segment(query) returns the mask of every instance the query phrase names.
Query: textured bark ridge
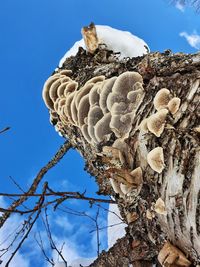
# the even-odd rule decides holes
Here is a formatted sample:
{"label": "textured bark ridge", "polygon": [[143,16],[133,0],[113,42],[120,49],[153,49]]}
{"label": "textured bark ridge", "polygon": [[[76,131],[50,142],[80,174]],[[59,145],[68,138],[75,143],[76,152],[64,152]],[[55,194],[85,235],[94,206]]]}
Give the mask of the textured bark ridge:
{"label": "textured bark ridge", "polygon": [[[151,266],[161,250],[160,262],[164,266],[197,266],[200,262],[200,127],[200,54],[186,55],[181,53],[173,54],[169,51],[162,53],[151,53],[143,57],[129,58],[119,61],[116,55],[102,46],[93,54],[87,53],[81,48],[75,57],[71,57],[66,60],[62,68],[57,70],[52,79],[46,83],[43,95],[46,103],[50,110],[51,121],[55,126],[85,158],[86,168],[90,174],[94,175],[99,186],[99,194],[113,195],[118,203],[123,219],[128,223],[127,236],[116,244],[109,252],[105,252],[90,266],[128,266],[128,262],[135,266]],[[107,98],[104,102],[109,106],[102,110],[104,104],[99,104],[108,84],[113,82],[114,85],[105,94]],[[151,261],[137,265],[137,260]],[[64,82],[67,89],[58,89]],[[164,245],[167,240],[172,244],[168,247]],[[90,81],[94,76],[99,78]],[[93,110],[98,112],[92,115]],[[173,247],[178,249],[175,253]],[[99,121],[93,121],[98,117]]]}

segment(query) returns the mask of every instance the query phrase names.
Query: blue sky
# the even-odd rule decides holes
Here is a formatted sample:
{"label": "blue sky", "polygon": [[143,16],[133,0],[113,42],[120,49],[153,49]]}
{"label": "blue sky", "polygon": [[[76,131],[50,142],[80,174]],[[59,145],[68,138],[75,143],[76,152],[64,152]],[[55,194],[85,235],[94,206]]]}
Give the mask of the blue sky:
{"label": "blue sky", "polygon": [[[145,40],[152,51],[163,51],[170,48],[174,52],[192,53],[200,49],[200,15],[191,8],[184,8],[179,5],[173,6],[166,0],[122,0],[104,0],[98,1],[85,0],[2,0],[0,6],[0,72],[1,82],[0,129],[10,125],[12,130],[0,135],[0,176],[1,192],[17,192],[16,188],[7,177],[11,176],[26,190],[39,169],[51,158],[64,140],[57,134],[49,123],[48,112],[42,100],[41,93],[44,82],[58,64],[60,59],[74,42],[81,39],[80,29],[92,21],[96,24],[106,25],[123,30],[129,31]],[[82,191],[87,190],[88,194],[93,194],[97,189],[93,179],[83,171],[84,162],[76,151],[72,150],[67,155],[55,168],[44,177],[55,190],[77,190]],[[66,239],[76,248],[78,239],[80,247],[78,255],[85,256],[94,256],[95,249],[91,248],[93,243],[91,234],[89,243],[85,234],[88,230],[82,219],[77,223],[77,218],[67,216],[59,212],[59,221],[63,215],[70,225],[61,230],[59,225],[54,224],[56,238]],[[87,204],[72,203],[78,209],[88,209]],[[33,262],[33,257],[29,255],[34,266],[42,266],[41,261]],[[83,229],[78,234],[76,228],[79,223]],[[28,241],[23,251],[27,255]],[[103,247],[106,248],[106,239],[104,235]],[[90,255],[86,253],[89,247],[91,251]],[[103,223],[105,218],[101,215]]]}

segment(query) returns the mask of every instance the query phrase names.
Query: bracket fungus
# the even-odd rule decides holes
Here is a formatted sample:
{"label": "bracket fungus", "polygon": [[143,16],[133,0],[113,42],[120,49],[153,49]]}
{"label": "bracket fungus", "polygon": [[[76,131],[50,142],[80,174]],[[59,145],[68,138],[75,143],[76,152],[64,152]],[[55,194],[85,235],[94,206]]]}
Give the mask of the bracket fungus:
{"label": "bracket fungus", "polygon": [[104,155],[108,157],[109,159],[110,157],[110,163],[117,166],[117,165],[119,166],[123,166],[125,163],[125,159],[122,153],[119,149],[112,146],[113,147],[108,146],[104,146],[102,151]]}
{"label": "bracket fungus", "polygon": [[120,188],[124,195],[127,195],[131,192],[132,188],[131,186],[130,188],[130,186],[126,184],[120,183]]}
{"label": "bracket fungus", "polygon": [[167,106],[169,110],[171,113],[172,114],[174,115],[179,109],[181,101],[180,98],[176,97],[172,98],[169,102]]}
{"label": "bracket fungus", "polygon": [[165,164],[164,166],[164,161],[163,148],[161,147],[156,147],[147,154],[147,161],[151,168],[158,173],[160,173],[163,171]]}
{"label": "bracket fungus", "polygon": [[166,117],[168,113],[168,110],[166,109],[162,109],[157,112],[149,117],[147,121],[147,126],[149,131],[153,133],[155,136],[160,137],[164,130],[165,123]]}
{"label": "bracket fungus", "polygon": [[158,258],[158,260],[163,267],[187,267],[191,266],[191,263],[186,257],[178,248],[174,246],[168,241],[167,241],[159,253]]}
{"label": "bracket fungus", "polygon": [[128,168],[132,169],[133,163],[133,157],[131,153],[130,148],[127,144],[123,139],[117,138],[119,139],[116,139],[112,146],[114,148],[118,148],[116,149],[120,150],[121,154],[122,154],[123,158],[125,161],[124,163],[128,166]]}
{"label": "bracket fungus", "polygon": [[141,185],[143,181],[143,178],[142,171],[141,167],[137,167],[137,168],[133,170],[130,172],[131,176],[131,178],[130,182],[137,186]]}
{"label": "bracket fungus", "polygon": [[157,93],[154,98],[154,101],[153,101],[155,109],[158,111],[161,109],[166,108],[168,103],[170,100],[170,91],[168,89],[164,88],[163,88],[161,89],[157,92]]}
{"label": "bracket fungus", "polygon": [[115,179],[111,178],[110,177],[110,182],[113,189],[116,194],[120,194],[118,195],[122,198],[125,196],[120,187],[120,184]]}
{"label": "bracket fungus", "polygon": [[[144,93],[143,87],[142,86],[143,82],[142,77],[139,73],[135,72],[126,72],[118,76],[113,85],[112,91],[108,94],[107,101],[107,107],[111,114],[110,128],[115,134],[117,138],[121,138],[126,139],[131,131],[132,125],[133,120],[137,109],[141,103]],[[134,97],[130,97],[131,92]],[[136,82],[138,86],[135,86]],[[139,85],[139,90],[138,88]]]}
{"label": "bracket fungus", "polygon": [[140,105],[144,94],[142,76],[136,72],[127,71],[118,76],[107,79],[103,75],[94,77],[87,81],[84,86],[78,89],[78,83],[70,78],[71,72],[67,70],[63,71],[59,71],[49,78],[44,85],[43,92],[43,98],[45,103],[49,110],[56,113],[60,121],[64,123],[64,127],[66,127],[68,123],[80,128],[87,142],[95,146],[97,144],[108,140],[113,132],[117,138],[127,139],[132,127],[132,123],[135,117],[135,113]]}
{"label": "bracket fungus", "polygon": [[45,82],[42,95],[45,103],[48,108],[53,111],[56,111],[58,114],[61,109],[59,107],[59,102],[64,99],[66,98],[67,92],[70,93],[76,90],[78,85],[76,82],[71,79],[68,75],[72,74],[70,73],[72,72],[65,70],[67,71],[62,71],[53,75]]}

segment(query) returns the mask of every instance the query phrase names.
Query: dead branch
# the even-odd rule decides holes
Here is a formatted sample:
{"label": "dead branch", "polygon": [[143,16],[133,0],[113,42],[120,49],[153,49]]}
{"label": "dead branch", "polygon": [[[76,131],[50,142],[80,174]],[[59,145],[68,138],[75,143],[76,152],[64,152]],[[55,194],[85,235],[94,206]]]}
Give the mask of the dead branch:
{"label": "dead branch", "polygon": [[51,231],[48,219],[47,209],[45,209],[44,214],[45,212],[45,217],[43,218],[42,216],[42,220],[47,234],[51,249],[56,251],[57,252],[59,256],[63,261],[66,265],[67,267],[67,262],[62,254],[62,252],[64,244],[62,245],[60,251],[57,247],[53,239],[52,235],[52,231]]}
{"label": "dead branch", "polygon": [[53,259],[50,259],[47,254],[44,247],[42,238],[40,232],[38,233],[39,237],[39,240],[38,240],[36,235],[34,236],[37,243],[41,250],[43,255],[44,255],[45,260],[51,264],[53,266],[54,266],[54,262]]}
{"label": "dead branch", "polygon": [[[42,210],[42,208],[41,208],[43,204],[45,199],[44,195],[42,195],[39,200],[38,205],[40,207],[37,212],[34,219],[31,222],[32,216],[32,214],[29,218],[29,222],[30,222],[29,228],[22,239],[17,246],[9,259],[6,264],[5,267],[8,267],[10,263],[14,257],[15,255],[19,250],[26,239],[28,237],[31,230],[33,226],[39,217],[40,214]],[[47,184],[45,183],[43,187],[43,192],[47,191],[46,190]]]}
{"label": "dead branch", "polygon": [[[44,204],[41,208],[44,208],[50,205],[55,204],[56,204],[54,207],[54,211],[57,207],[57,206],[64,202],[65,200],[70,199],[77,199],[87,201],[94,203],[94,202],[109,203],[115,203],[115,201],[111,200],[101,199],[89,197],[82,196],[80,193],[76,192],[74,192],[75,194],[70,195],[66,195],[60,198],[55,199]],[[6,212],[23,214],[31,213],[39,209],[40,208],[37,204],[33,209],[24,210],[20,210],[16,209],[16,208],[12,210],[0,207],[0,212]],[[43,197],[50,196],[54,196],[51,192],[50,194],[46,193],[48,194],[42,194],[28,195],[26,194],[25,196],[27,197],[32,196],[36,197],[41,196],[39,197],[45,196]],[[0,194],[0,196],[7,196],[10,194]],[[12,194],[15,196],[21,194]],[[22,194],[21,196],[23,197],[25,195]]]}
{"label": "dead branch", "polygon": [[5,132],[11,129],[9,128],[11,127],[7,127],[5,128],[1,130],[0,129],[0,134]]}
{"label": "dead branch", "polygon": [[21,196],[19,199],[14,201],[10,206],[4,213],[0,218],[0,228],[2,227],[5,222],[9,217],[12,212],[13,211],[20,205],[27,200],[28,196],[26,194],[30,194],[34,194],[39,184],[46,173],[59,162],[62,158],[72,146],[71,145],[67,140],[59,149],[55,155],[39,172],[35,178],[32,184],[29,189],[25,195]]}

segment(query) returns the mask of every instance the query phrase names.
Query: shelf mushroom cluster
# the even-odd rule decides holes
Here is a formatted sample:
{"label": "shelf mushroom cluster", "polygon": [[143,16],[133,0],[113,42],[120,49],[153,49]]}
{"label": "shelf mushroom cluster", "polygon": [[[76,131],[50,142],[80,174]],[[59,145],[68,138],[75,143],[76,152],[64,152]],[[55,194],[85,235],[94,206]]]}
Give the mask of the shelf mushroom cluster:
{"label": "shelf mushroom cluster", "polygon": [[[59,72],[54,74],[45,82],[43,90],[43,98],[46,105],[50,109],[51,122],[54,118],[59,117],[61,128],[71,124],[79,127],[84,137],[90,144],[95,145],[103,141],[108,140],[111,134],[114,133],[116,137],[124,139],[128,137],[131,129],[135,113],[142,101],[144,95],[143,82],[142,76],[136,72],[125,72],[117,77],[113,77],[106,80],[104,76],[98,76],[93,78],[86,82],[84,86],[77,90],[79,84],[70,78],[71,71],[66,70],[62,70]],[[58,125],[56,125],[59,131],[58,123]]]}
{"label": "shelf mushroom cluster", "polygon": [[[180,98],[176,97],[173,97],[168,89],[164,88],[161,88],[157,93],[154,98],[153,102],[156,113],[152,114],[150,117],[146,118],[141,122],[140,126],[140,130],[144,133],[150,132],[157,137],[160,137],[164,130],[167,116],[169,112],[173,115],[174,117],[178,110],[179,110],[180,104],[181,103]],[[163,148],[161,147],[156,147],[148,153],[147,157],[147,161],[151,168],[156,172],[160,174],[163,170],[165,166],[164,163],[164,157]]]}

